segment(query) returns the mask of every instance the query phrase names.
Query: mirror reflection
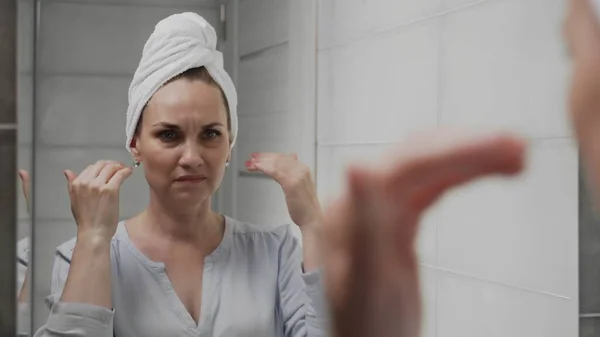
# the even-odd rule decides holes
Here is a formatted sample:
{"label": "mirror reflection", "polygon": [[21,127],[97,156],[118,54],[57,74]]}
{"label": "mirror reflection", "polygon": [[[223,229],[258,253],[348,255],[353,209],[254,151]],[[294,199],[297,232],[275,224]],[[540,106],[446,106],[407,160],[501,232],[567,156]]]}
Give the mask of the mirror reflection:
{"label": "mirror reflection", "polygon": [[[501,336],[595,336],[600,316],[598,280],[593,270],[600,259],[595,249],[597,234],[591,203],[580,184],[579,150],[573,127],[585,123],[568,115],[570,64],[559,28],[568,13],[565,1],[381,1],[377,2],[248,0],[177,0],[168,4],[154,0],[129,0],[120,2],[43,0],[36,15],[33,2],[19,0],[19,34],[21,55],[38,55],[37,74],[33,76],[33,57],[19,56],[19,228],[17,297],[25,304],[33,294],[31,313],[19,313],[22,323],[31,318],[36,337],[84,329],[84,335],[145,336],[197,335],[226,336],[324,336],[330,324],[345,336],[361,336],[359,316],[385,329],[399,328],[413,337],[420,326],[422,336],[486,336],[492,331]],[[326,315],[323,269],[333,252],[354,262],[343,277],[331,272],[333,316]],[[442,126],[492,132],[509,131],[498,138],[442,138],[434,133],[413,139],[411,134]],[[35,273],[29,292],[27,278],[29,235],[28,199],[34,199]],[[360,316],[380,297],[391,300],[377,305],[407,305],[406,312],[384,311],[403,326],[394,326],[387,315]],[[368,231],[386,223],[402,223],[406,241]],[[363,224],[361,236],[371,249],[360,246],[340,223]],[[375,279],[366,292],[343,292],[360,278]],[[406,275],[396,289],[373,275]],[[416,259],[404,265],[387,256],[412,256],[414,234]],[[487,178],[443,195],[446,189],[483,176]],[[341,199],[324,220],[322,209],[341,195]],[[357,170],[347,174],[352,162],[381,168]],[[37,51],[33,47],[33,21],[39,19]],[[445,184],[433,184],[426,173],[438,174]],[[396,157],[415,165],[411,175]],[[423,298],[422,319],[416,306],[418,293]],[[34,142],[30,128],[33,109],[36,129]],[[402,192],[385,194],[385,185]],[[36,194],[27,192],[34,177]],[[402,288],[411,295],[395,297]],[[436,153],[434,144],[448,146]]]}
{"label": "mirror reflection", "polygon": [[16,20],[17,28],[17,75],[16,79],[17,87],[17,119],[18,123],[17,146],[17,190],[17,244],[16,285],[17,307],[17,331],[19,335],[25,336],[29,335],[30,329],[31,288],[30,283],[31,278],[27,275],[30,262],[30,237],[32,221],[31,214],[31,181],[33,146],[33,120],[34,92],[33,88],[34,82],[34,44],[35,0],[30,0],[16,0],[17,16]]}
{"label": "mirror reflection", "polygon": [[[304,40],[312,31],[293,33],[287,18],[297,4],[269,2],[263,4],[184,1],[171,5],[153,2],[112,4],[106,3],[45,1],[40,5],[39,67],[36,147],[36,221],[34,325],[39,336],[80,328],[81,322],[69,314],[89,310],[87,334],[144,335],[179,335],[188,331],[206,331],[209,325],[214,335],[248,333],[264,336],[320,326],[324,311],[309,322],[296,312],[306,305],[302,294],[306,280],[320,278],[312,234],[299,239],[302,228],[309,231],[321,215],[312,176],[315,149],[297,142],[278,142],[276,138],[303,134],[294,124],[314,125],[314,116],[304,117],[288,104],[289,77],[308,69],[289,70],[312,56]],[[255,131],[241,131],[244,125],[262,125],[272,117],[281,119],[282,133],[273,134],[271,125]],[[265,199],[253,205],[234,205],[255,195]],[[285,196],[308,192],[307,196],[286,204]],[[314,251],[303,260],[299,245],[308,246]],[[295,86],[301,90],[314,89],[309,80]],[[113,325],[93,324],[108,319]],[[235,277],[230,276],[239,269],[245,271]]]}

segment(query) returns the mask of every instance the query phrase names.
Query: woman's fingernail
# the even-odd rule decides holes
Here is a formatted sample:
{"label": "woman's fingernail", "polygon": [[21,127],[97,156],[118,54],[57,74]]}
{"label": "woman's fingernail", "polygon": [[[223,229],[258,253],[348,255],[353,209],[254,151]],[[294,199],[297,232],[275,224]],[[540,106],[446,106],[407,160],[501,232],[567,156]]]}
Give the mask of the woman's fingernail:
{"label": "woman's fingernail", "polygon": [[248,169],[250,169],[254,166],[252,162],[251,161],[247,161],[246,160],[245,165]]}

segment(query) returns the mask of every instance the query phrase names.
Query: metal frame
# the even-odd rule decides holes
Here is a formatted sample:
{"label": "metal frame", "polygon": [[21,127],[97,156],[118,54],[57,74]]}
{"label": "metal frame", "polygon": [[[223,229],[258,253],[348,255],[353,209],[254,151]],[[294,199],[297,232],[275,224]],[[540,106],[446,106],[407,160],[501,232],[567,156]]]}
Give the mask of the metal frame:
{"label": "metal frame", "polygon": [[15,336],[17,322],[16,293],[16,256],[17,220],[15,195],[16,197],[16,165],[17,155],[16,120],[17,56],[17,0],[6,0],[0,3],[0,21],[2,25],[1,29],[8,31],[8,34],[4,34],[0,49],[0,59],[3,63],[0,67],[0,87],[4,94],[13,95],[12,99],[9,97],[2,100],[10,104],[1,105],[7,110],[0,111],[0,115],[12,117],[8,119],[7,125],[3,123],[0,140],[0,146],[2,146],[3,166],[0,172],[4,187],[0,195],[0,202],[4,208],[0,217],[0,268],[0,327],[0,336]]}

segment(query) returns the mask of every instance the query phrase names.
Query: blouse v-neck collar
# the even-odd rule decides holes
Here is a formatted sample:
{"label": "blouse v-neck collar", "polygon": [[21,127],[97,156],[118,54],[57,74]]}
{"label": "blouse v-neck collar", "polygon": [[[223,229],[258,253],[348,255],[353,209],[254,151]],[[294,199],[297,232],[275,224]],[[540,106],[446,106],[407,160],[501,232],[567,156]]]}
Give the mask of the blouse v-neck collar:
{"label": "blouse v-neck collar", "polygon": [[148,268],[153,271],[172,308],[180,323],[190,336],[199,336],[210,335],[211,326],[207,323],[212,321],[216,303],[213,295],[217,293],[217,289],[220,285],[220,278],[222,273],[218,272],[221,268],[213,268],[218,266],[217,262],[225,256],[232,242],[233,230],[233,220],[225,216],[225,228],[223,237],[220,243],[212,253],[205,257],[202,290],[202,299],[200,315],[198,318],[198,324],[194,321],[176,293],[168,277],[164,263],[153,261],[136,248],[129,236],[125,226],[125,222],[119,222],[117,230],[117,239],[122,242],[133,255],[144,265]]}
{"label": "blouse v-neck collar", "polygon": [[[164,270],[165,266],[163,262],[153,261],[140,251],[133,243],[128,233],[125,225],[125,221],[121,221],[118,225],[116,233],[117,239],[125,245],[136,258],[138,258],[143,264],[152,269]],[[209,264],[214,263],[224,256],[230,246],[232,241],[233,229],[232,219],[224,215],[225,223],[225,228],[222,240],[213,252],[206,256],[204,260],[204,264]]]}

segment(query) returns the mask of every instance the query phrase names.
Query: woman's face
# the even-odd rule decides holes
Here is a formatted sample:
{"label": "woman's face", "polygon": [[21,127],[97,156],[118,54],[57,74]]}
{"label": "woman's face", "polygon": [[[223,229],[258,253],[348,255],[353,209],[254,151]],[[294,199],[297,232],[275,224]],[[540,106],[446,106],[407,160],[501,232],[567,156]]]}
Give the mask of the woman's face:
{"label": "woman's face", "polygon": [[154,94],[144,111],[140,129],[131,147],[137,160],[143,163],[145,175],[152,191],[158,195],[167,197],[185,205],[196,205],[206,200],[217,190],[222,180],[230,151],[230,136],[228,131],[226,107],[219,88],[204,81],[181,78],[165,85]]}

